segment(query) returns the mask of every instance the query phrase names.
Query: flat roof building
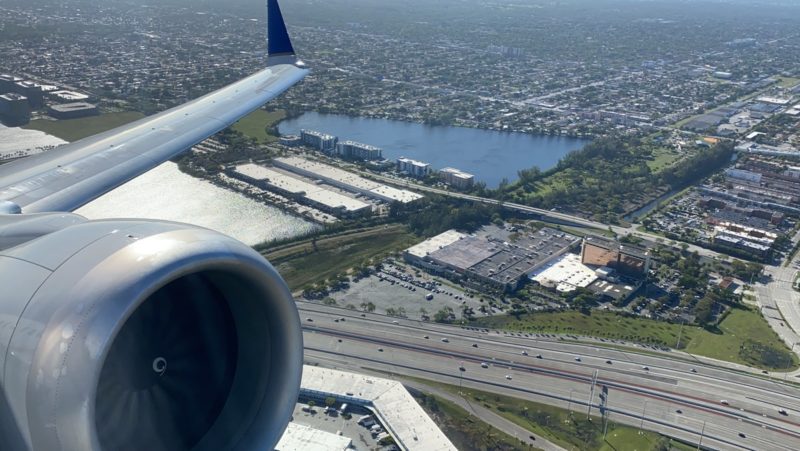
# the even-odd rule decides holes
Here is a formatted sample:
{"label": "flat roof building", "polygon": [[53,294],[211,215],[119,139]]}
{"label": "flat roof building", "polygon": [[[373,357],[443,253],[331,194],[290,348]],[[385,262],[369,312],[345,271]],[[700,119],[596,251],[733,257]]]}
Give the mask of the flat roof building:
{"label": "flat roof building", "polygon": [[471,187],[474,183],[475,178],[473,174],[470,174],[455,168],[448,167],[439,171],[440,176],[445,183],[460,189],[465,189]]}
{"label": "flat roof building", "polygon": [[304,365],[300,393],[305,397],[316,399],[322,404],[327,397],[332,396],[338,401],[361,406],[373,411],[400,449],[412,451],[456,451],[455,447],[414,399],[400,382],[365,375],[322,368],[316,366]]}
{"label": "flat roof building", "polygon": [[422,195],[406,190],[399,189],[378,183],[347,171],[324,164],[297,157],[282,157],[272,160],[275,166],[303,176],[324,181],[324,182],[351,192],[359,193],[372,198],[387,202],[395,202],[408,203],[423,198]]}
{"label": "flat roof building", "polygon": [[362,216],[370,214],[372,210],[372,205],[326,188],[319,184],[310,183],[265,167],[252,164],[244,164],[236,167],[230,175],[241,180],[288,197],[305,204],[339,216]]}
{"label": "flat roof building", "polygon": [[344,451],[350,448],[353,441],[349,438],[303,425],[290,422],[280,440],[276,446],[274,451]]}
{"label": "flat roof building", "polygon": [[423,162],[403,157],[402,157],[397,160],[398,166],[398,170],[405,172],[410,175],[417,177],[424,177],[432,172],[431,164]]}
{"label": "flat roof building", "polygon": [[581,258],[581,262],[586,265],[612,268],[625,275],[632,276],[644,276],[649,269],[650,265],[650,256],[648,251],[643,248],[596,236],[589,236],[583,239]]}
{"label": "flat roof building", "polygon": [[0,95],[0,118],[6,125],[13,126],[18,126],[26,124],[30,121],[31,113],[31,109],[27,97],[17,93],[7,93]]}
{"label": "flat roof building", "polygon": [[84,102],[75,102],[73,103],[55,105],[48,106],[48,115],[57,119],[71,119],[90,116],[98,115],[99,111],[96,105]]}
{"label": "flat roof building", "polygon": [[487,226],[484,233],[477,235],[465,235],[453,230],[446,232],[406,250],[403,257],[411,263],[438,274],[455,279],[465,279],[477,284],[487,284],[492,287],[504,291],[515,291],[521,283],[535,273],[537,269],[563,254],[579,242],[579,238],[570,234],[546,227],[532,233],[522,233],[511,242],[500,236],[501,229],[495,226]]}
{"label": "flat roof building", "polygon": [[371,145],[360,143],[353,141],[347,140],[336,143],[336,154],[342,157],[365,160],[378,160],[382,158],[382,149]]}
{"label": "flat roof building", "polygon": [[328,153],[332,153],[335,151],[338,138],[335,136],[313,130],[302,129],[300,137],[303,144],[316,150]]}

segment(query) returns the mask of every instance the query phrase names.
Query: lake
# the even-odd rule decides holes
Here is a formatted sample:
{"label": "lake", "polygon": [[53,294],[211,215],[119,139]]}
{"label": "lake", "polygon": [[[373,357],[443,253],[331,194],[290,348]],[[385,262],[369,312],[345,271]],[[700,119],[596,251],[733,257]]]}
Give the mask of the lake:
{"label": "lake", "polygon": [[543,170],[554,167],[562,157],[571,151],[581,149],[589,140],[556,136],[533,135],[448,126],[433,126],[393,120],[352,117],[310,112],[295,118],[283,121],[277,126],[280,134],[299,134],[301,129],[310,129],[338,136],[340,140],[352,140],[381,147],[385,158],[392,160],[403,156],[430,163],[436,170],[450,166],[474,174],[477,181],[484,181],[488,187],[497,187],[503,178],[513,181],[517,179],[517,170],[537,166]]}

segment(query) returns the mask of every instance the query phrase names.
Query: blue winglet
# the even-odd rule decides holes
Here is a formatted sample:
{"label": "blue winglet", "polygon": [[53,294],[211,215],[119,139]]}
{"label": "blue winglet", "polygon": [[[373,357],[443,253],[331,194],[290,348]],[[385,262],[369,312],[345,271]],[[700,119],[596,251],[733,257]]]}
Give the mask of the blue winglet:
{"label": "blue winglet", "polygon": [[267,0],[268,52],[268,57],[294,55],[294,50],[289,37],[277,0]]}

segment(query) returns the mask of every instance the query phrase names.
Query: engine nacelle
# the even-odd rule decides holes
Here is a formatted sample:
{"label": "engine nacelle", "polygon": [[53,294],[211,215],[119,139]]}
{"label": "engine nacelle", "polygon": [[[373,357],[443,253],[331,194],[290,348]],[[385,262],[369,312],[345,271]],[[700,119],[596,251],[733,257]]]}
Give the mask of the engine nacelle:
{"label": "engine nacelle", "polygon": [[2,449],[65,450],[272,450],[288,423],[297,398],[302,369],[302,336],[297,310],[285,282],[262,256],[238,241],[215,232],[184,224],[152,221],[122,220],[86,222],[69,226],[0,252],[0,441]]}

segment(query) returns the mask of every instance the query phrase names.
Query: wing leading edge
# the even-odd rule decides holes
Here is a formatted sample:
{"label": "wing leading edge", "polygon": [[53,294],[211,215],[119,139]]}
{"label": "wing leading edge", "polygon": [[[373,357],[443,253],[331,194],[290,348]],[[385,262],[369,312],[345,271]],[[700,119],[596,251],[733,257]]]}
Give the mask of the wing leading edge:
{"label": "wing leading edge", "polygon": [[210,136],[224,129],[279,95],[307,75],[308,70],[295,56],[276,0],[268,0],[269,24],[268,30],[269,54],[267,68],[239,81],[187,103],[121,127],[68,144],[48,152],[12,162],[0,166],[0,205],[9,210],[18,207],[25,213],[72,211],[131,179],[181,153]]}

